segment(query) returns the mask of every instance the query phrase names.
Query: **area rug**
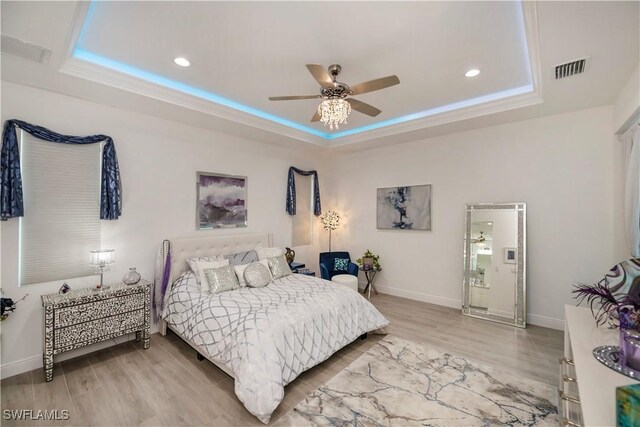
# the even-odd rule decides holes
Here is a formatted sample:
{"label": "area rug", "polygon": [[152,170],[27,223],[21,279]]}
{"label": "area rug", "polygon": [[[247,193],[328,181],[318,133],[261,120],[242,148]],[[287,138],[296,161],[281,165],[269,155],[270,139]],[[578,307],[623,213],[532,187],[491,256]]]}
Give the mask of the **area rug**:
{"label": "area rug", "polygon": [[556,389],[550,385],[531,380],[419,344],[388,335],[328,382],[312,393],[275,424],[281,426],[512,426],[558,426]]}

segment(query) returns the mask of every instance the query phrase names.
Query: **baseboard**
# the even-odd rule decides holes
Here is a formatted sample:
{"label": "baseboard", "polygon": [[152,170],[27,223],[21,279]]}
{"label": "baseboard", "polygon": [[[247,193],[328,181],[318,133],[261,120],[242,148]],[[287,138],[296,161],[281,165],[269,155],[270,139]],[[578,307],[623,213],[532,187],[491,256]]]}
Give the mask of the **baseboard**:
{"label": "baseboard", "polygon": [[[461,309],[462,304],[460,300],[423,293],[396,288],[384,285],[375,285],[376,289],[382,293],[406,298],[418,301],[425,302],[457,309]],[[533,314],[527,314],[527,323],[533,325],[559,330],[564,330],[564,320]]]}
{"label": "baseboard", "polygon": [[[43,365],[43,360],[42,353],[15,361],[1,364],[0,369],[0,379],[4,379],[37,369],[42,369]],[[128,334],[130,335],[118,337],[114,339],[97,343],[92,345],[56,355],[54,359],[55,363],[70,359],[128,341],[135,340],[135,334]]]}
{"label": "baseboard", "polygon": [[26,372],[43,367],[43,363],[42,354],[30,357],[20,360],[12,362],[2,364],[0,367],[0,378],[3,379],[11,377]]}
{"label": "baseboard", "polygon": [[564,320],[540,315],[532,314],[527,314],[527,323],[538,326],[545,327],[558,330],[564,330],[565,323]]}
{"label": "baseboard", "polygon": [[433,295],[411,291],[406,290],[383,285],[375,285],[375,288],[379,291],[391,295],[398,296],[410,299],[434,304],[459,309],[462,305],[460,300],[454,299]]}

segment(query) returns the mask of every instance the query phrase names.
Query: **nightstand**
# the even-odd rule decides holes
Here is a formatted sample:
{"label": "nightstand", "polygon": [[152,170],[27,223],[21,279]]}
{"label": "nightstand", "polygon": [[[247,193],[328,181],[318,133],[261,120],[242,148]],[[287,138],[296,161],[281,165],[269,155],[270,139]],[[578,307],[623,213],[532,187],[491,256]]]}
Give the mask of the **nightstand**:
{"label": "nightstand", "polygon": [[150,308],[151,283],[143,280],[134,285],[116,284],[102,291],[91,288],[79,289],[63,294],[55,293],[41,296],[44,309],[44,345],[43,358],[46,381],[53,380],[53,356],[61,353],[120,336],[135,332],[137,341],[142,340],[144,349],[149,348]]}
{"label": "nightstand", "polygon": [[297,270],[303,268],[305,268],[305,263],[293,262],[289,264],[289,266],[293,273],[297,273]]}
{"label": "nightstand", "polygon": [[316,277],[315,276],[315,272],[309,270],[305,268],[305,264],[303,263],[293,262],[289,265],[293,273],[302,274],[312,276]]}

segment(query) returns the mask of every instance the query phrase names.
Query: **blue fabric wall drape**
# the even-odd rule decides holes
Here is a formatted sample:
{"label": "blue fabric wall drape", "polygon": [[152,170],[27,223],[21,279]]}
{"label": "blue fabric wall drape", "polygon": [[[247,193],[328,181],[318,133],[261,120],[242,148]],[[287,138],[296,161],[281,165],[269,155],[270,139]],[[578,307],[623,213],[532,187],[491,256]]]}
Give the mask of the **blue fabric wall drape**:
{"label": "blue fabric wall drape", "polygon": [[70,144],[88,144],[106,142],[103,148],[100,212],[100,219],[111,220],[117,219],[121,214],[121,195],[120,176],[115,147],[111,137],[104,135],[95,135],[83,137],[63,135],[42,127],[34,125],[18,120],[6,120],[3,132],[3,143],[0,155],[0,219],[3,220],[24,215],[23,197],[19,153],[16,132],[17,127],[40,139],[52,142]]}
{"label": "blue fabric wall drape", "polygon": [[317,216],[321,215],[321,207],[319,185],[317,172],[315,170],[311,171],[304,171],[292,166],[289,168],[288,175],[288,180],[286,204],[286,210],[289,215],[296,215],[296,198],[295,181],[294,172],[304,176],[313,175],[314,206],[314,215]]}

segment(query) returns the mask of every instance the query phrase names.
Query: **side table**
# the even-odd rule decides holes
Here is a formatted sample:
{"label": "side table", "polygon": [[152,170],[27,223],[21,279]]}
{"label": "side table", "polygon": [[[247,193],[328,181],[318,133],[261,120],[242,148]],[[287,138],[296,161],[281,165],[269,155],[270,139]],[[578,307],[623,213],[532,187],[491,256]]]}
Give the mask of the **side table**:
{"label": "side table", "polygon": [[54,355],[134,332],[138,341],[142,341],[144,350],[149,348],[151,284],[143,279],[134,285],[117,284],[103,290],[88,288],[74,290],[64,294],[53,293],[41,296],[44,309],[44,341],[43,362],[46,381],[53,380],[53,359]]}
{"label": "side table", "polygon": [[381,271],[381,269],[370,269],[366,270],[362,267],[360,267],[359,270],[364,272],[366,280],[367,280],[367,284],[363,292],[365,295],[368,291],[368,297],[367,297],[370,301],[371,293],[372,288],[376,296],[377,294],[378,296],[378,292],[373,284],[374,280],[376,276],[377,272]]}
{"label": "side table", "polygon": [[312,276],[316,277],[315,276],[315,272],[309,270],[305,268],[305,263],[293,262],[289,265],[293,273],[302,274]]}
{"label": "side table", "polygon": [[290,262],[289,266],[293,273],[297,273],[297,270],[300,269],[305,268],[305,264],[303,263],[295,262],[295,261],[291,263]]}

